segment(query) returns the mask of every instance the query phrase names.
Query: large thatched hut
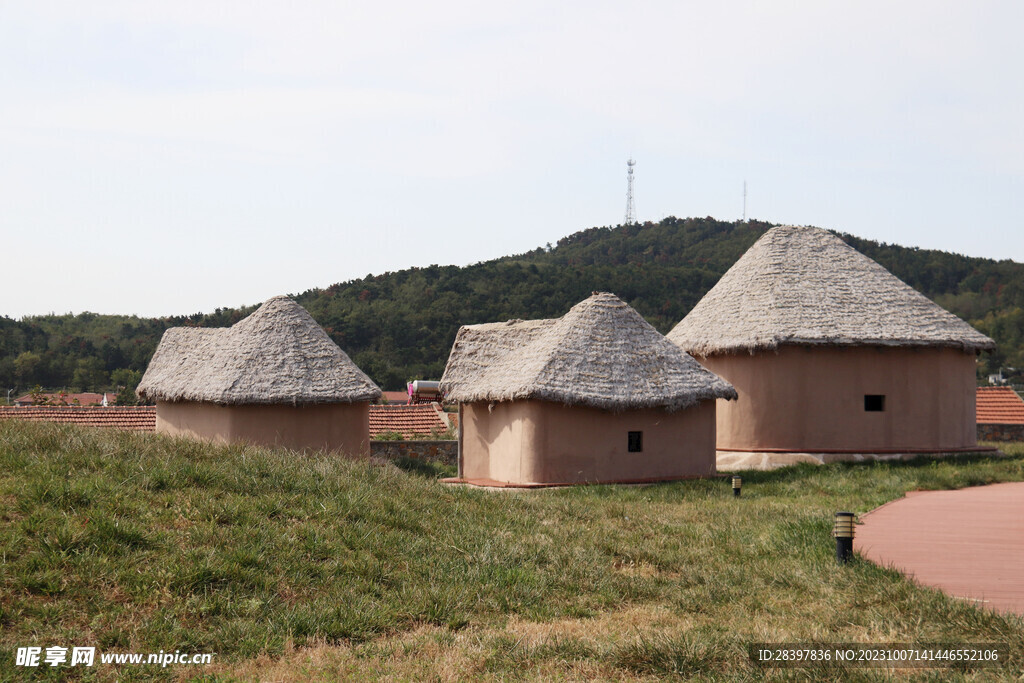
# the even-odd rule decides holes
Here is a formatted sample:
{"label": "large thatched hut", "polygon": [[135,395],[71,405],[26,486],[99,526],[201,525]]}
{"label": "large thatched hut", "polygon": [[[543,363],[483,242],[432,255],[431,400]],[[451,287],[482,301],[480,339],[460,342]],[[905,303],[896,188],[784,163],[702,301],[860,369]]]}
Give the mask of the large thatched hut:
{"label": "large thatched hut", "polygon": [[458,333],[440,385],[447,401],[460,403],[460,479],[479,484],[541,485],[665,480],[715,474],[715,399],[735,397],[734,389],[670,343],[629,306],[612,294],[597,293],[574,307],[562,318],[463,326]]}
{"label": "large thatched hut", "polygon": [[946,311],[828,231],[809,227],[781,226],[761,236],[667,337],[735,386],[740,399],[727,405],[720,401],[718,413],[718,449],[727,453],[813,453],[818,461],[849,458],[853,455],[954,451],[975,448],[975,354],[994,347],[993,341]]}
{"label": "large thatched hut", "polygon": [[354,455],[369,455],[368,404],[380,396],[381,391],[348,357],[301,306],[284,296],[270,299],[256,311],[230,328],[171,328],[165,332],[138,388],[138,395],[157,402],[156,432],[195,437],[220,442],[245,442],[294,448],[335,450]]}

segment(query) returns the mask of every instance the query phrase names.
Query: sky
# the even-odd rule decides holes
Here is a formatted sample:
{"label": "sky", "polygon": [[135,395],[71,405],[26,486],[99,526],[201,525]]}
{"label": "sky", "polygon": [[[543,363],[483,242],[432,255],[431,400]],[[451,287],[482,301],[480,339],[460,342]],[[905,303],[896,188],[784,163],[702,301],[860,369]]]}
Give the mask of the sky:
{"label": "sky", "polygon": [[1024,4],[1018,2],[642,1],[391,2],[133,1],[64,2],[0,0],[0,262],[0,316],[88,311],[149,316],[204,312],[413,266],[472,263],[530,250],[589,227],[618,225],[626,213],[626,159],[635,158],[635,204],[639,221],[692,216],[736,220],[746,216],[776,223],[814,225],[892,243],[1024,262],[1024,40]]}

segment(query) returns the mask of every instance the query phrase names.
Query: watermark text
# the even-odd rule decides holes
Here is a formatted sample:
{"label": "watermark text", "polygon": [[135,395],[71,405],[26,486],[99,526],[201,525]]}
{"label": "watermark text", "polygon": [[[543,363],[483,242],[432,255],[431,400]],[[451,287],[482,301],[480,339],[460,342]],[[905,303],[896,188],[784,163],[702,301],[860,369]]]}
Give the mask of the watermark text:
{"label": "watermark text", "polygon": [[165,667],[172,665],[211,665],[214,653],[184,653],[179,650],[172,652],[161,650],[156,653],[97,652],[95,647],[32,646],[34,647],[18,647],[16,651],[15,664],[20,667],[54,667],[65,666],[70,667],[83,666],[90,667],[97,663],[109,665],[145,665]]}

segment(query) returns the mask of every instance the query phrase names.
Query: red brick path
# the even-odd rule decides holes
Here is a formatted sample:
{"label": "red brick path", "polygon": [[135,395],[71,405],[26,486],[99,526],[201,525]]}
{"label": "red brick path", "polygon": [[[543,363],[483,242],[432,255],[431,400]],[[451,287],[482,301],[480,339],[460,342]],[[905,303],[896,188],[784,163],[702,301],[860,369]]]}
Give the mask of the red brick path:
{"label": "red brick path", "polygon": [[883,566],[892,566],[921,583],[988,608],[1024,615],[1024,483],[1004,483],[951,491],[912,492],[863,516],[863,524],[856,527],[855,550],[868,559]]}

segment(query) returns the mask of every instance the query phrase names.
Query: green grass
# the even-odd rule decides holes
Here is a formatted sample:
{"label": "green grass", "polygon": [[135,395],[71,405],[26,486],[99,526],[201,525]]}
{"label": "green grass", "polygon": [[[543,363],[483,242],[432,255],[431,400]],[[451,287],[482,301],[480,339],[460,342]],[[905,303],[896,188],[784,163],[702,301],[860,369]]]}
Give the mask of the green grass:
{"label": "green grass", "polygon": [[[1014,445],[1012,457],[797,467],[771,472],[745,472],[743,498],[734,499],[724,478],[641,487],[594,486],[551,490],[500,492],[447,487],[435,481],[445,468],[373,466],[326,455],[308,455],[246,447],[222,447],[145,435],[6,421],[0,424],[0,677],[19,675],[8,666],[18,645],[95,645],[102,650],[216,652],[223,676],[250,661],[286,662],[304,647],[340,646],[340,666],[355,677],[438,675],[437,666],[454,667],[457,677],[703,677],[747,680],[760,676],[745,660],[750,641],[993,641],[1010,643],[1016,662],[998,673],[1012,677],[1024,675],[1024,620],[983,611],[910,583],[894,572],[858,560],[841,569],[834,564],[830,527],[834,510],[863,513],[910,490],[954,488],[1000,481],[1024,481],[1024,448]],[[807,671],[768,671],[778,679],[814,679]],[[544,628],[571,629],[583,625],[576,635],[537,635]],[[172,673],[125,669],[116,675],[129,678]],[[287,669],[286,677],[307,678],[301,669]]]}

